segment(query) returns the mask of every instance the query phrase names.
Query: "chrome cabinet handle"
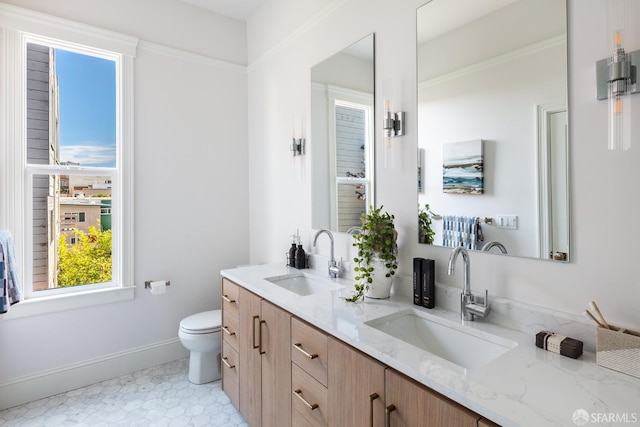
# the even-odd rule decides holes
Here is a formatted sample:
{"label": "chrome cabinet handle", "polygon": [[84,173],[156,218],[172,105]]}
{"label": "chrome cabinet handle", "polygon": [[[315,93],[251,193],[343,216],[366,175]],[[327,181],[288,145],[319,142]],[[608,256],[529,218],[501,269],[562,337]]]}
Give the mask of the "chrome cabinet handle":
{"label": "chrome cabinet handle", "polygon": [[228,361],[228,358],[223,356],[222,361],[226,367],[230,369],[234,369],[235,367],[235,365],[231,365]]}
{"label": "chrome cabinet handle", "polygon": [[396,411],[396,407],[393,403],[385,408],[386,417],[385,422],[385,427],[390,427],[391,425],[390,417],[392,412]]}
{"label": "chrome cabinet handle", "polygon": [[299,389],[293,391],[293,394],[299,398],[309,409],[313,411],[314,410],[318,408],[320,406],[317,404],[311,404],[301,395],[302,391]]}
{"label": "chrome cabinet handle", "polygon": [[231,303],[235,304],[236,302],[236,300],[233,300],[228,297],[228,295],[223,294],[222,297],[223,300],[229,303]]}
{"label": "chrome cabinet handle", "polygon": [[376,393],[374,393],[369,396],[370,398],[370,426],[373,427],[374,425],[374,416],[373,411],[374,413],[373,404],[374,400],[378,399],[379,397],[380,396]]}
{"label": "chrome cabinet handle", "polygon": [[227,335],[232,336],[236,334],[235,332],[231,332],[228,328],[227,326],[223,326],[222,329]]}
{"label": "chrome cabinet handle", "polygon": [[302,353],[308,358],[310,359],[314,359],[318,357],[318,354],[311,354],[304,350],[301,343],[296,343],[292,346]]}

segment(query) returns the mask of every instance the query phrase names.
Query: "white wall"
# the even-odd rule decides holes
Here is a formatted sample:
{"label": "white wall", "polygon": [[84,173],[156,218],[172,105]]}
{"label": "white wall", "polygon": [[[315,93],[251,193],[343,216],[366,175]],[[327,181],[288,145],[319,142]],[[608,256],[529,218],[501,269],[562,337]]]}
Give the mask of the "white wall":
{"label": "white wall", "polygon": [[[0,407],[9,396],[3,393],[27,379],[61,371],[65,368],[176,339],[180,320],[199,311],[220,307],[220,270],[248,262],[248,225],[247,97],[245,23],[221,17],[181,3],[167,0],[126,1],[12,0],[12,4],[140,37],[141,41],[135,61],[135,269],[136,298],[130,301],[12,320],[0,320],[0,362]],[[166,278],[172,282],[165,295],[153,296],[143,289],[143,281]],[[184,51],[168,50],[164,47],[181,48],[200,55],[185,55]],[[113,371],[127,370],[130,366],[120,366]]]}
{"label": "white wall", "polygon": [[[407,111],[408,135],[394,142],[397,156],[393,167],[383,168],[382,155],[377,158],[377,202],[395,214],[400,233],[400,273],[410,274],[412,256],[422,256],[437,259],[437,281],[461,286],[462,276],[447,277],[444,271],[449,252],[445,249],[417,245],[416,214],[415,154],[417,137],[416,112],[415,10],[425,1],[337,0],[332,2],[308,1],[304,12],[292,7],[288,13],[278,14],[293,1],[271,0],[248,23],[249,59],[249,144],[251,227],[251,262],[281,262],[289,244],[287,236],[300,227],[307,249],[313,234],[310,224],[310,180],[304,172],[312,160],[307,156],[304,164],[292,163],[287,147],[292,114],[309,116],[310,95],[309,68],[342,48],[371,32],[376,32],[376,111],[382,111],[382,90],[392,86],[396,106]],[[612,323],[640,328],[640,313],[635,305],[640,293],[636,255],[639,233],[640,204],[635,188],[639,180],[640,141],[636,138],[633,150],[626,153],[608,152],[606,148],[607,104],[595,99],[595,61],[607,56],[605,2],[601,0],[569,0],[569,31],[570,117],[572,200],[572,263],[565,264],[476,253],[470,254],[474,290],[488,289],[491,294],[577,314],[581,313],[589,301],[596,299]],[[351,242],[342,235],[337,244],[338,256],[346,256]],[[635,122],[640,122],[640,95],[633,96]],[[640,22],[640,7],[627,14],[630,24]],[[630,50],[640,49],[640,37],[629,39]],[[378,153],[382,152],[381,128],[376,128]],[[326,255],[327,246],[318,249]]]}

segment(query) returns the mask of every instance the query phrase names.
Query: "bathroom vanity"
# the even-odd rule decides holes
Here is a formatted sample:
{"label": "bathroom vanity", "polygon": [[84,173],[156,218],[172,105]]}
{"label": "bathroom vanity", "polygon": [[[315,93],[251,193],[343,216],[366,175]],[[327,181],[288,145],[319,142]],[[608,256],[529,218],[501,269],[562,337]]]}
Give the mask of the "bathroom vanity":
{"label": "bathroom vanity", "polygon": [[485,321],[461,322],[459,313],[438,309],[429,310],[413,306],[409,296],[394,295],[388,300],[368,300],[354,304],[345,302],[341,297],[350,295],[353,282],[344,278],[331,280],[309,269],[302,273],[281,265],[261,265],[222,271],[223,326],[223,389],[251,426],[343,426],[424,426],[444,425],[467,426],[553,426],[572,425],[574,413],[581,409],[591,413],[613,413],[630,418],[640,414],[640,380],[597,366],[594,354],[588,353],[575,360],[541,350],[534,346],[534,337]]}

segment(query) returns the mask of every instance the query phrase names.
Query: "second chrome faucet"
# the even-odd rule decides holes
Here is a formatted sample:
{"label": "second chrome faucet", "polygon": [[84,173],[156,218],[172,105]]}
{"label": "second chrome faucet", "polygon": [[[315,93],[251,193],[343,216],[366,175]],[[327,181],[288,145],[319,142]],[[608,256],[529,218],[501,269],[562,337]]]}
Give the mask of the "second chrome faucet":
{"label": "second chrome faucet", "polygon": [[463,279],[464,283],[463,291],[461,294],[461,316],[462,320],[466,320],[473,321],[476,316],[484,318],[489,314],[490,308],[488,301],[488,290],[485,290],[485,295],[483,304],[479,304],[476,300],[477,297],[471,292],[470,279],[470,263],[467,250],[462,247],[456,247],[450,255],[448,263],[448,275],[454,275],[455,265],[459,254],[462,254],[463,261],[465,270]]}

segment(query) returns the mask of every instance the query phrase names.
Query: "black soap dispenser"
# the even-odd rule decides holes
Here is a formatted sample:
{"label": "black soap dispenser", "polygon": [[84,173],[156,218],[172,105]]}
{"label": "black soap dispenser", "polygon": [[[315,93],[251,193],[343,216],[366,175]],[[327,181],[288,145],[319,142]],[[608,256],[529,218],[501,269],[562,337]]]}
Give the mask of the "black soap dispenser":
{"label": "black soap dispenser", "polygon": [[297,249],[295,253],[295,268],[298,269],[302,269],[306,268],[306,254],[300,242],[300,238],[298,234],[298,244]]}
{"label": "black soap dispenser", "polygon": [[295,236],[297,235],[292,235],[292,240],[291,247],[289,250],[287,260],[287,266],[290,267],[295,267],[296,252],[296,245]]}

